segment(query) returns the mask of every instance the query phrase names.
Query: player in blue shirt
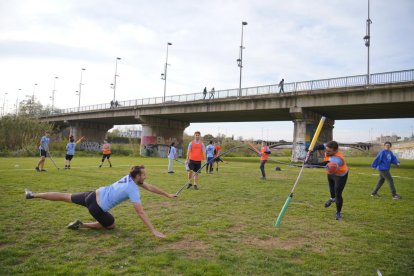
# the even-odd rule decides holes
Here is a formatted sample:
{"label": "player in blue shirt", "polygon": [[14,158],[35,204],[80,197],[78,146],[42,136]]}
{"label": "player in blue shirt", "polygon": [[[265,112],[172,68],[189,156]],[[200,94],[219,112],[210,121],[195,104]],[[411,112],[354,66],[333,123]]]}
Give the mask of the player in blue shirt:
{"label": "player in blue shirt", "polygon": [[35,193],[27,189],[25,191],[26,199],[38,198],[53,201],[60,201],[77,204],[87,207],[90,213],[96,220],[96,222],[84,223],[79,220],[74,221],[67,226],[70,229],[75,230],[80,228],[101,229],[111,229],[115,228],[115,219],[108,211],[125,200],[129,199],[133,205],[137,214],[144,223],[156,237],[163,238],[167,237],[163,233],[159,232],[152,224],[144,211],[141,201],[140,192],[140,188],[170,198],[176,198],[176,194],[169,194],[154,186],[144,182],[146,178],[144,165],[132,167],[129,174],[119,180],[111,185],[98,188],[94,191],[70,194],[66,193],[55,192]]}
{"label": "player in blue shirt", "polygon": [[49,141],[50,143],[49,133],[50,132],[46,131],[44,136],[41,138],[39,147],[40,157],[39,161],[35,169],[39,172],[43,172],[47,170],[44,169],[45,160],[47,155],[47,153],[49,150]]}
{"label": "player in blue shirt", "polygon": [[76,145],[80,143],[84,138],[85,137],[81,137],[78,141],[75,142],[73,135],[70,135],[69,139],[69,143],[66,146],[66,150],[67,150],[65,158],[65,169],[70,169],[70,164],[75,152]]}
{"label": "player in blue shirt", "polygon": [[215,148],[213,144],[213,141],[210,141],[208,146],[206,147],[206,151],[207,163],[208,163],[206,167],[206,173],[208,173],[212,174],[213,172],[213,168],[215,152]]}
{"label": "player in blue shirt", "polygon": [[400,165],[400,163],[396,156],[392,152],[390,149],[392,146],[391,142],[384,142],[384,149],[380,151],[374,160],[371,166],[379,171],[379,177],[376,185],[371,195],[371,196],[375,197],[379,197],[378,191],[386,180],[387,180],[390,189],[392,194],[392,199],[401,199],[401,196],[397,194],[391,174],[390,175],[391,164]]}
{"label": "player in blue shirt", "polygon": [[169,160],[168,167],[168,173],[174,173],[173,168],[173,160],[177,159],[177,150],[174,142],[172,142],[169,149],[168,156],[168,162]]}

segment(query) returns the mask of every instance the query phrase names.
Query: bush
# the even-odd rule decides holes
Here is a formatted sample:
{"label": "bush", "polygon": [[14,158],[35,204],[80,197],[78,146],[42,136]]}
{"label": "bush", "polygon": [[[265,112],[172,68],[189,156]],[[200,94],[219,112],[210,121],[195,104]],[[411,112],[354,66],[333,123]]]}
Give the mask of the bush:
{"label": "bush", "polygon": [[25,116],[5,116],[0,119],[0,151],[3,156],[7,154],[13,153],[13,155],[20,156],[20,154],[27,154],[30,156],[36,153],[39,145],[40,138],[43,136],[46,131],[52,131],[52,125],[48,123],[42,122],[37,119]]}

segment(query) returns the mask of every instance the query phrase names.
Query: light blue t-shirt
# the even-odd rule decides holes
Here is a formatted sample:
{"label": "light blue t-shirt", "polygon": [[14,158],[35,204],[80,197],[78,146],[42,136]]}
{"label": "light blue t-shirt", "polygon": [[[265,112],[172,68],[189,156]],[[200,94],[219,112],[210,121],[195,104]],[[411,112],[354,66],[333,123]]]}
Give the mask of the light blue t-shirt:
{"label": "light blue t-shirt", "polygon": [[115,206],[129,198],[132,203],[141,203],[139,187],[128,174],[126,176],[109,186],[101,187],[99,189],[99,194],[100,204],[99,204],[103,211],[108,211]]}
{"label": "light blue t-shirt", "polygon": [[75,153],[76,143],[74,142],[69,142],[66,146],[67,151],[67,155],[74,155]]}
{"label": "light blue t-shirt", "polygon": [[176,159],[177,150],[176,149],[174,146],[171,146],[168,156],[169,159]]}
{"label": "light blue t-shirt", "polygon": [[206,152],[207,158],[211,158],[215,156],[214,155],[215,147],[211,144],[209,144],[206,148]]}
{"label": "light blue t-shirt", "polygon": [[46,136],[43,136],[40,141],[40,144],[39,149],[42,150],[48,151],[49,147],[48,147],[50,139]]}

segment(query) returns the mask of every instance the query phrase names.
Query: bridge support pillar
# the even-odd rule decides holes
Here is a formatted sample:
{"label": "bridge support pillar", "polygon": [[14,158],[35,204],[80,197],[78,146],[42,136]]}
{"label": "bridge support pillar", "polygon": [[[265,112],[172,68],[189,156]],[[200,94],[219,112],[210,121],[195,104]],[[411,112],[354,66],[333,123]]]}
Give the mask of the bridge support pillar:
{"label": "bridge support pillar", "polygon": [[[294,126],[294,132],[292,152],[291,160],[294,162],[305,159],[306,154],[306,148],[308,148],[310,144],[319,122],[322,116],[310,111],[304,110],[300,107],[290,107],[290,113],[293,118]],[[325,123],[318,139],[318,143],[324,143],[329,141],[333,139],[333,134],[334,120],[326,118]],[[311,157],[310,162],[316,162],[323,156],[323,152],[316,152]]]}
{"label": "bridge support pillar", "polygon": [[167,157],[169,145],[174,141],[177,148],[178,156],[183,156],[183,135],[185,128],[189,126],[189,122],[185,122],[146,116],[140,116],[139,119],[142,123],[142,127],[141,142],[140,152],[141,156]]}
{"label": "bridge support pillar", "polygon": [[69,122],[70,128],[70,133],[75,136],[76,140],[83,136],[85,136],[88,141],[89,142],[93,142],[102,143],[102,142],[106,137],[107,131],[114,127],[113,126],[112,124],[96,123],[86,122]]}

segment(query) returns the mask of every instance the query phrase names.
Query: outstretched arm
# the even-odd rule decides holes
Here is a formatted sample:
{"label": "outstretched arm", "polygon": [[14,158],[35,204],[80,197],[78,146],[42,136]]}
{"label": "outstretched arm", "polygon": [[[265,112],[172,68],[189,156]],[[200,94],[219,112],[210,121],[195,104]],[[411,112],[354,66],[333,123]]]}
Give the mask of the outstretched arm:
{"label": "outstretched arm", "polygon": [[155,228],[150,221],[145,212],[142,205],[139,203],[134,203],[134,208],[137,214],[143,222],[150,230],[155,236],[161,238],[165,238],[166,236],[162,233],[155,229]]}
{"label": "outstretched arm", "polygon": [[170,198],[175,198],[178,196],[175,194],[170,194],[163,191],[155,186],[152,185],[147,183],[142,183],[144,184],[140,184],[140,186],[150,192],[165,196],[165,197]]}
{"label": "outstretched arm", "polygon": [[78,144],[82,142],[82,140],[86,139],[85,138],[83,135],[77,142],[76,140],[76,144]]}

